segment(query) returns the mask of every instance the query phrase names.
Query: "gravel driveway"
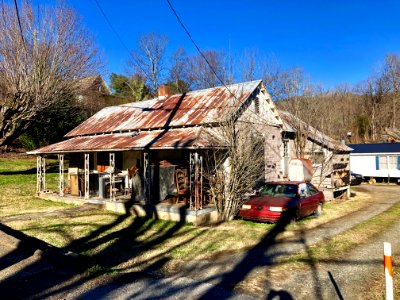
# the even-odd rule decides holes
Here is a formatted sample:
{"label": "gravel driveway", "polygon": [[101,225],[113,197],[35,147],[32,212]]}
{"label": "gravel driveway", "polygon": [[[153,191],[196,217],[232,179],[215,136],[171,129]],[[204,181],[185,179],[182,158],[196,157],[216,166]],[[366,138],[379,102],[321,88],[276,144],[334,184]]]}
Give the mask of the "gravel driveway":
{"label": "gravel driveway", "polygon": [[[342,293],[345,299],[357,299],[357,289],[362,287],[361,283],[378,272],[382,272],[383,241],[392,242],[392,247],[397,249],[400,245],[398,237],[400,224],[395,224],[386,233],[370,243],[359,247],[349,254],[346,260],[310,264],[309,270],[300,274],[288,272],[281,274],[268,274],[268,266],[274,265],[278,260],[298,252],[307,251],[308,247],[321,241],[326,238],[332,237],[353,227],[358,224],[371,218],[383,212],[400,201],[400,186],[373,186],[363,185],[354,189],[355,192],[360,191],[369,193],[371,197],[366,206],[362,209],[308,231],[303,232],[294,238],[279,240],[275,244],[269,232],[260,244],[246,253],[232,255],[218,260],[195,262],[189,263],[183,272],[184,276],[212,284],[217,287],[223,287],[231,291],[236,287],[241,285],[243,280],[247,277],[245,290],[251,290],[254,285],[252,294],[261,299],[267,299],[273,295],[274,291],[288,297],[288,293],[295,299],[339,299],[338,294]],[[252,283],[252,278],[261,280],[264,285],[260,287],[259,283]],[[274,280],[270,281],[269,275],[273,275]]]}

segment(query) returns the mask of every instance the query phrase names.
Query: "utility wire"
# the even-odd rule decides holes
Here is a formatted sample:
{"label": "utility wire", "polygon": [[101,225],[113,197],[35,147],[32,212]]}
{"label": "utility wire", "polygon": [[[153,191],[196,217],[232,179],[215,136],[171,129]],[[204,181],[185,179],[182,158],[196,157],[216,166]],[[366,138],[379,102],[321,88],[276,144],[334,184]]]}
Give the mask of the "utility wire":
{"label": "utility wire", "polygon": [[234,98],[236,101],[237,99],[237,98],[231,91],[228,87],[220,77],[211,65],[210,63],[197,44],[192,37],[190,33],[186,27],[181,20],[179,16],[173,7],[170,1],[166,0],[170,8],[177,19],[179,23],[184,30],[195,47],[199,53],[203,58],[212,72],[221,83],[228,91]]}
{"label": "utility wire", "polygon": [[[177,19],[179,23],[186,33],[197,50],[202,57],[205,61],[210,69],[216,77],[235,100],[238,101],[237,97],[236,96],[229,88],[220,77],[214,69],[210,63],[197,44],[192,37],[190,33],[181,20],[179,16],[173,7],[169,0],[166,0],[170,8],[174,14]],[[102,15],[111,29],[118,39],[122,46],[126,49],[129,54],[131,52],[122,39],[114,27],[104,11],[98,1],[99,0],[94,0],[96,4]],[[140,64],[136,64],[142,71],[144,75],[145,74],[147,73]],[[260,116],[259,117],[262,119]]]}
{"label": "utility wire", "polygon": [[[128,53],[130,56],[131,52],[131,51],[124,42],[121,37],[118,33],[114,26],[113,26],[111,22],[107,16],[105,12],[102,8],[98,0],[94,0],[96,4],[102,15],[113,32],[121,44],[125,49]],[[147,77],[147,73],[144,69],[139,63],[135,62],[135,65],[139,67],[141,70],[144,76]]]}
{"label": "utility wire", "polygon": [[17,0],[14,0],[14,3],[17,16],[20,32],[21,37],[23,42],[24,48],[25,46],[25,40],[23,34],[21,22],[20,18],[19,11],[17,3]]}
{"label": "utility wire", "polygon": [[[170,1],[166,0],[170,8],[177,19],[179,23],[186,33],[195,47],[199,53],[203,58],[212,72],[225,88],[229,93],[235,100],[236,101],[238,101],[238,99],[220,77],[216,72],[207,59],[197,44],[192,37],[190,33],[186,27],[181,20],[179,16],[173,7]],[[269,122],[270,121],[266,120],[261,116],[260,115],[249,108],[249,110],[253,112],[261,120]]]}
{"label": "utility wire", "polygon": [[123,41],[122,39],[110,21],[99,3],[97,0],[94,0],[97,6],[104,18],[115,35],[121,44],[126,50],[130,55],[130,53],[131,52],[129,49]]}

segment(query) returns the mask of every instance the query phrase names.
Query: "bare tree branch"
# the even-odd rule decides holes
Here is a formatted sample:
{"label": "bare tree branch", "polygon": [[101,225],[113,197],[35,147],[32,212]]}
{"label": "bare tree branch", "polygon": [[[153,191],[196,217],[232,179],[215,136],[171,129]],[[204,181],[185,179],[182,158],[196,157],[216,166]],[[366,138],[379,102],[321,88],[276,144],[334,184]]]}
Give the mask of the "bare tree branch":
{"label": "bare tree branch", "polygon": [[21,26],[25,42],[23,44],[14,8],[2,4],[2,17],[0,21],[0,88],[1,92],[0,105],[0,146],[8,144],[26,130],[30,124],[43,110],[64,98],[75,94],[77,90],[77,79],[92,75],[98,71],[99,65],[97,50],[90,35],[84,28],[79,18],[74,11],[64,6],[50,7],[42,7],[39,21],[31,5],[26,3],[21,8],[20,14]]}
{"label": "bare tree branch", "polygon": [[167,36],[154,33],[149,33],[139,37],[137,43],[137,49],[131,53],[131,58],[128,65],[134,69],[134,73],[140,74],[142,76],[148,81],[151,87],[153,93],[157,93],[158,86],[160,85],[160,79],[161,81],[164,69],[164,64],[165,52],[168,44],[168,40]]}

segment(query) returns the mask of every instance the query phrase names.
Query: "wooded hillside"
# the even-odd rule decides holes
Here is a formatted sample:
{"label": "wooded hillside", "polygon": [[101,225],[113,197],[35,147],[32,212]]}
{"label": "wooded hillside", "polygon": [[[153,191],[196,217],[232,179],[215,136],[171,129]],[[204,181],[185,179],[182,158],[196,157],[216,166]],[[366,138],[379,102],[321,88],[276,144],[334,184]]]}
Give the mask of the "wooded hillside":
{"label": "wooded hillside", "polygon": [[[352,143],[363,143],[389,141],[393,138],[398,139],[400,124],[400,67],[398,55],[387,55],[384,64],[371,75],[367,80],[352,88],[346,85],[339,87],[332,91],[325,91],[312,85],[304,84],[304,77],[291,75],[285,77],[284,87],[288,87],[288,82],[293,82],[290,88],[283,89],[286,94],[279,95],[281,100],[276,102],[279,108],[287,110],[333,138]],[[297,79],[303,78],[302,83]],[[291,73],[297,73],[293,69]],[[298,80],[292,80],[293,76]]]}

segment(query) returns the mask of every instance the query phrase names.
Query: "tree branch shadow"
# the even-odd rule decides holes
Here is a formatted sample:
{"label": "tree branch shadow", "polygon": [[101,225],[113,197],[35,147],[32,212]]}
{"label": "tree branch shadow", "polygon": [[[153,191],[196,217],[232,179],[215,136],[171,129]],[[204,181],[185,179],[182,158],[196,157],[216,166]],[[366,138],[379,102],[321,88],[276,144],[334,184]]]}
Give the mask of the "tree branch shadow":
{"label": "tree branch shadow", "polygon": [[[31,255],[36,249],[40,249],[43,253],[40,259],[32,264],[27,266],[0,282],[0,289],[15,298],[49,297],[70,289],[106,273],[116,267],[124,264],[145,252],[155,248],[159,244],[176,235],[183,235],[195,229],[187,230],[179,233],[184,224],[184,217],[179,223],[165,222],[161,223],[149,217],[141,217],[126,215],[122,215],[112,222],[100,227],[87,236],[73,241],[61,249],[53,247],[42,241],[24,234],[7,226],[0,224],[0,230],[22,241],[12,251],[0,259],[0,265],[6,268],[23,260]],[[146,262],[140,262],[139,266],[143,270],[139,272],[131,272],[131,276],[148,276],[147,273],[161,269],[169,260],[167,253],[174,249],[169,249],[158,255],[153,256]],[[58,277],[51,271],[46,271],[42,274],[50,276],[52,280],[43,279],[43,280],[33,277],[27,282],[22,275],[32,269],[38,268],[43,261],[48,261],[62,271]],[[73,251],[80,253],[94,250],[93,254],[89,256],[80,255],[76,257],[67,255]],[[192,241],[199,236],[201,232],[196,235],[191,234],[189,239],[185,239],[175,248]],[[129,218],[132,218],[132,222],[119,230],[114,230]],[[144,240],[140,237],[144,235],[148,237]],[[180,215],[184,215],[186,211],[182,211]],[[11,257],[17,257],[14,261]]]}

